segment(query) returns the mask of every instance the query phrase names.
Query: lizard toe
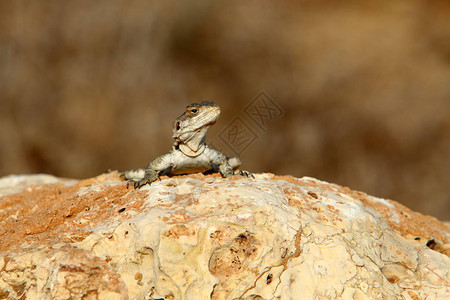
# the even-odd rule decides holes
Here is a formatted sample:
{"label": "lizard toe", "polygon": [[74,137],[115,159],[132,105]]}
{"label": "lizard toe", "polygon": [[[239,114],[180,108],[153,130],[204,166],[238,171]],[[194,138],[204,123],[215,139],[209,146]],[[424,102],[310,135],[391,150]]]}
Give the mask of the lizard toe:
{"label": "lizard toe", "polygon": [[247,171],[240,170],[235,174],[238,175],[245,177],[254,179],[255,178],[253,174]]}

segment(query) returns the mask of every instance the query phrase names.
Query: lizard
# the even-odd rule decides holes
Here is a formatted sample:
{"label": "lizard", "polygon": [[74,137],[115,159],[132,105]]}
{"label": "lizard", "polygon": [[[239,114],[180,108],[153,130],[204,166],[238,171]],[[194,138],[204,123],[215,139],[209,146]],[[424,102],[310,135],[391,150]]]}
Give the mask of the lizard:
{"label": "lizard", "polygon": [[137,169],[126,171],[121,174],[127,181],[127,188],[131,183],[136,190],[147,184],[150,184],[158,179],[162,175],[173,175],[188,174],[202,172],[218,172],[224,177],[228,177],[235,174],[250,177],[254,177],[251,173],[244,171],[235,171],[241,164],[240,158],[235,157],[229,158],[219,151],[208,147],[205,141],[206,134],[209,128],[215,124],[221,112],[220,106],[211,101],[204,101],[200,103],[193,103],[187,106],[185,111],[180,116],[176,118],[173,124],[173,135],[174,143],[172,149],[169,153],[162,155],[151,161],[147,168],[143,169]]}

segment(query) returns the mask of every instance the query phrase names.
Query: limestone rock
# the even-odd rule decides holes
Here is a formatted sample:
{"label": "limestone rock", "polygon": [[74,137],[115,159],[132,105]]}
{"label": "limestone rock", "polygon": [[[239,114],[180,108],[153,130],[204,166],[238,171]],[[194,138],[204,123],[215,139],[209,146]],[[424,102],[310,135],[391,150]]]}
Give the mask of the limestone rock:
{"label": "limestone rock", "polygon": [[377,198],[336,185],[310,178],[256,174],[254,180],[235,176],[225,179],[212,175],[190,175],[165,178],[139,190],[128,189],[116,172],[81,181],[61,179],[40,175],[0,178],[0,299],[297,299],[444,299],[450,296],[450,259],[447,255],[450,231],[447,225],[431,217],[414,212],[396,202]]}

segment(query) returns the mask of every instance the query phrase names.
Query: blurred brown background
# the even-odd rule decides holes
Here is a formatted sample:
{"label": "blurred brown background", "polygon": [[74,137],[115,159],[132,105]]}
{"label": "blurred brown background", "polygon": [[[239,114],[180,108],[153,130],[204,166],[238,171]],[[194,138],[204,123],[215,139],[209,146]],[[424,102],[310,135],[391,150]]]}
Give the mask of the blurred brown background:
{"label": "blurred brown background", "polygon": [[[233,151],[220,138],[237,115],[255,136],[254,141],[239,153],[247,170],[314,177],[364,191],[373,195],[398,200],[413,209],[444,219],[450,219],[450,2],[406,0],[392,1],[201,1],[0,1],[0,175],[44,172],[64,177],[87,178],[111,169],[122,170],[146,166],[149,161],[171,148],[171,124],[188,103],[212,99],[222,107],[222,116],[207,137],[218,148],[233,156]],[[262,90],[285,112],[280,116],[270,118],[262,129],[245,114],[245,109]]]}

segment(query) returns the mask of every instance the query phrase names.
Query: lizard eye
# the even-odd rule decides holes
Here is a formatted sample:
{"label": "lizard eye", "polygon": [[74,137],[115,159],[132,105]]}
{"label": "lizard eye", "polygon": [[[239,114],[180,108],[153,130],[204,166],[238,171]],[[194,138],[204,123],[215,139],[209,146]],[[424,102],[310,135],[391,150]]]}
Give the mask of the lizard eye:
{"label": "lizard eye", "polygon": [[196,109],[191,109],[191,112],[195,114],[199,111]]}
{"label": "lizard eye", "polygon": [[177,121],[175,126],[177,131],[180,129],[180,123],[178,122]]}

